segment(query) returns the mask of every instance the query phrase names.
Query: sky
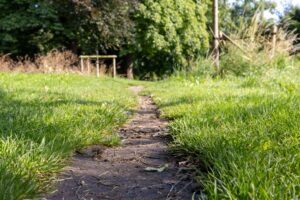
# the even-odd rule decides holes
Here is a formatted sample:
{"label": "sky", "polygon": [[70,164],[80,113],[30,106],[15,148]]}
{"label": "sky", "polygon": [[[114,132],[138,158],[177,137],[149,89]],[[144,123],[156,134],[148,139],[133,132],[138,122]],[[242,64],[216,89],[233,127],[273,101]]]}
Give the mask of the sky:
{"label": "sky", "polygon": [[[281,14],[283,14],[285,7],[289,5],[298,6],[300,7],[300,0],[272,0],[270,1],[276,2],[277,6],[276,11],[277,9],[277,14],[272,14],[269,12],[265,12],[265,17],[268,19],[272,19],[277,20],[279,19],[278,14],[279,12]],[[228,1],[232,3],[236,1],[237,0],[230,0]]]}
{"label": "sky", "polygon": [[[281,14],[283,14],[285,7],[289,5],[298,6],[300,7],[300,0],[274,0],[272,1],[276,2],[277,6],[276,10]],[[277,14],[272,14],[268,12],[266,12],[265,15],[265,17],[269,19],[273,19],[278,20],[278,18],[279,18]]]}

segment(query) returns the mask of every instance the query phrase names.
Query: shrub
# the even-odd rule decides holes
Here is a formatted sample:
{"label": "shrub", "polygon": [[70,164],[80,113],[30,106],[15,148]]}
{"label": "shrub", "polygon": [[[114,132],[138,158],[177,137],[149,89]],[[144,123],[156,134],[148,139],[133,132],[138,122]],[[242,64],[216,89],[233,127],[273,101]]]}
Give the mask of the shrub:
{"label": "shrub", "polygon": [[199,57],[196,61],[191,64],[188,69],[183,69],[175,70],[175,71],[171,77],[171,79],[185,81],[189,80],[190,81],[196,80],[200,78],[202,78],[209,77],[214,75],[213,66],[213,61],[210,59],[205,58],[203,57]]}
{"label": "shrub", "polygon": [[156,1],[152,0],[143,0],[138,8],[135,16],[136,30],[136,38],[132,49],[131,50],[136,56],[139,66],[139,71],[146,73],[150,71],[160,75],[173,72],[177,68],[185,68],[195,61],[202,52],[208,48],[208,34],[206,28],[206,19],[205,14],[207,9],[205,3],[200,3],[193,0],[160,0]]}

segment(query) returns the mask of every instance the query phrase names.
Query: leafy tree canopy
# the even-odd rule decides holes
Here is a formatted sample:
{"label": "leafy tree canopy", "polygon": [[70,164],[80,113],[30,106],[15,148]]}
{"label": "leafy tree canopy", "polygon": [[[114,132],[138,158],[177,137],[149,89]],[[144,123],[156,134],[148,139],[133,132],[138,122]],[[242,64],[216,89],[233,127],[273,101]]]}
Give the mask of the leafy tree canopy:
{"label": "leafy tree canopy", "polygon": [[[272,0],[237,0],[232,3],[227,0],[221,0],[220,3],[220,20],[220,26],[221,30],[229,33],[236,32],[237,32],[242,29],[249,24],[255,15],[260,15],[259,19],[260,17],[261,22],[266,21],[264,18],[264,12],[266,11],[273,12],[276,7],[276,3]],[[212,19],[211,18],[210,23],[212,23]],[[209,14],[210,17],[213,14]]]}
{"label": "leafy tree canopy", "polygon": [[206,15],[207,6],[205,2],[192,0],[143,0],[138,8],[134,19],[136,24],[136,36],[133,50],[140,65],[143,66],[142,70],[162,72],[170,71],[174,70],[174,67],[187,67],[189,62],[194,61],[199,56],[205,52],[208,47],[208,33],[206,27]]}
{"label": "leafy tree canopy", "polygon": [[17,0],[13,1],[7,0],[0,0],[0,8],[2,11],[0,14],[0,52],[5,53],[11,53],[15,55],[32,55],[38,53],[46,53],[53,49],[59,49],[63,48],[70,49],[76,52],[94,53],[97,48],[104,53],[113,49],[116,50],[120,48],[129,37],[130,30],[132,25],[129,15],[130,8],[132,8],[135,1],[125,0],[113,0],[109,1],[101,0],[69,1],[51,0]]}
{"label": "leafy tree canopy", "polygon": [[81,49],[86,53],[94,53],[98,49],[103,53],[107,53],[112,51],[117,52],[124,46],[133,38],[132,31],[134,23],[131,18],[132,13],[134,12],[137,5],[137,0],[112,0],[108,1],[104,0],[87,0],[85,1],[75,1],[77,6],[77,15],[81,15],[83,19],[81,23],[78,28],[80,36],[79,40]]}
{"label": "leafy tree canopy", "polygon": [[295,31],[296,35],[297,34],[299,38],[300,36],[300,7],[291,7],[287,12],[284,17],[284,20],[288,22],[288,29],[291,31]]}
{"label": "leafy tree canopy", "polygon": [[17,0],[13,1],[7,0],[0,0],[0,7],[1,11],[0,16],[0,38],[1,36],[0,45],[0,50],[1,52],[17,54],[30,54],[39,51],[46,51],[58,45],[57,41],[52,41],[50,45],[49,41],[53,39],[58,40],[58,38],[53,38],[55,34],[59,35],[60,33],[64,31],[63,24],[60,22],[54,2],[49,5],[48,1]]}

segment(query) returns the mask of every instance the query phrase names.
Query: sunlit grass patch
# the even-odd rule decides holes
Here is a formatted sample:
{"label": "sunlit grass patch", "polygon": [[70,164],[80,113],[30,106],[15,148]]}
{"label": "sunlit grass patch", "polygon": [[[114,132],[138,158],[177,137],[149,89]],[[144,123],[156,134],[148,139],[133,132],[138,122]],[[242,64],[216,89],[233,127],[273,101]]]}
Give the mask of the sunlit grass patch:
{"label": "sunlit grass patch", "polygon": [[136,105],[136,99],[131,92],[127,90],[128,86],[125,81],[117,79],[85,77],[74,75],[46,75],[12,74],[4,73],[0,75],[0,195],[0,199],[19,199],[32,198],[49,189],[56,172],[59,172],[66,163],[66,159],[77,149],[90,144],[96,144],[101,143],[107,145],[118,145],[119,139],[114,132],[116,128],[125,122],[128,117],[126,111]]}
{"label": "sunlit grass patch", "polygon": [[297,199],[300,194],[300,104],[300,88],[299,69],[284,69],[286,70],[269,71],[262,76],[239,78],[231,78],[216,80],[210,79],[168,80],[148,87],[153,94],[155,100],[162,110],[164,116],[173,120],[171,124],[171,132],[174,139],[173,149],[177,152],[188,156],[200,164],[199,173],[197,179],[208,199]]}

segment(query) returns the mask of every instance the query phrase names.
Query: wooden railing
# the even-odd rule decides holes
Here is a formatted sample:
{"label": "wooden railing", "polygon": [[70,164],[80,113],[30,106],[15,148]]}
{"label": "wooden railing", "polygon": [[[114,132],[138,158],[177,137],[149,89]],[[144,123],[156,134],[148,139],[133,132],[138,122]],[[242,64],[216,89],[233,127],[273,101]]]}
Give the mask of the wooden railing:
{"label": "wooden railing", "polygon": [[100,75],[100,65],[99,60],[102,59],[112,59],[113,65],[113,74],[112,74],[114,78],[117,76],[116,63],[117,56],[115,55],[82,55],[80,56],[81,72],[83,73],[85,69],[84,59],[85,60],[87,60],[87,66],[89,73],[90,71],[90,60],[96,60],[96,65],[97,77],[101,76]]}

